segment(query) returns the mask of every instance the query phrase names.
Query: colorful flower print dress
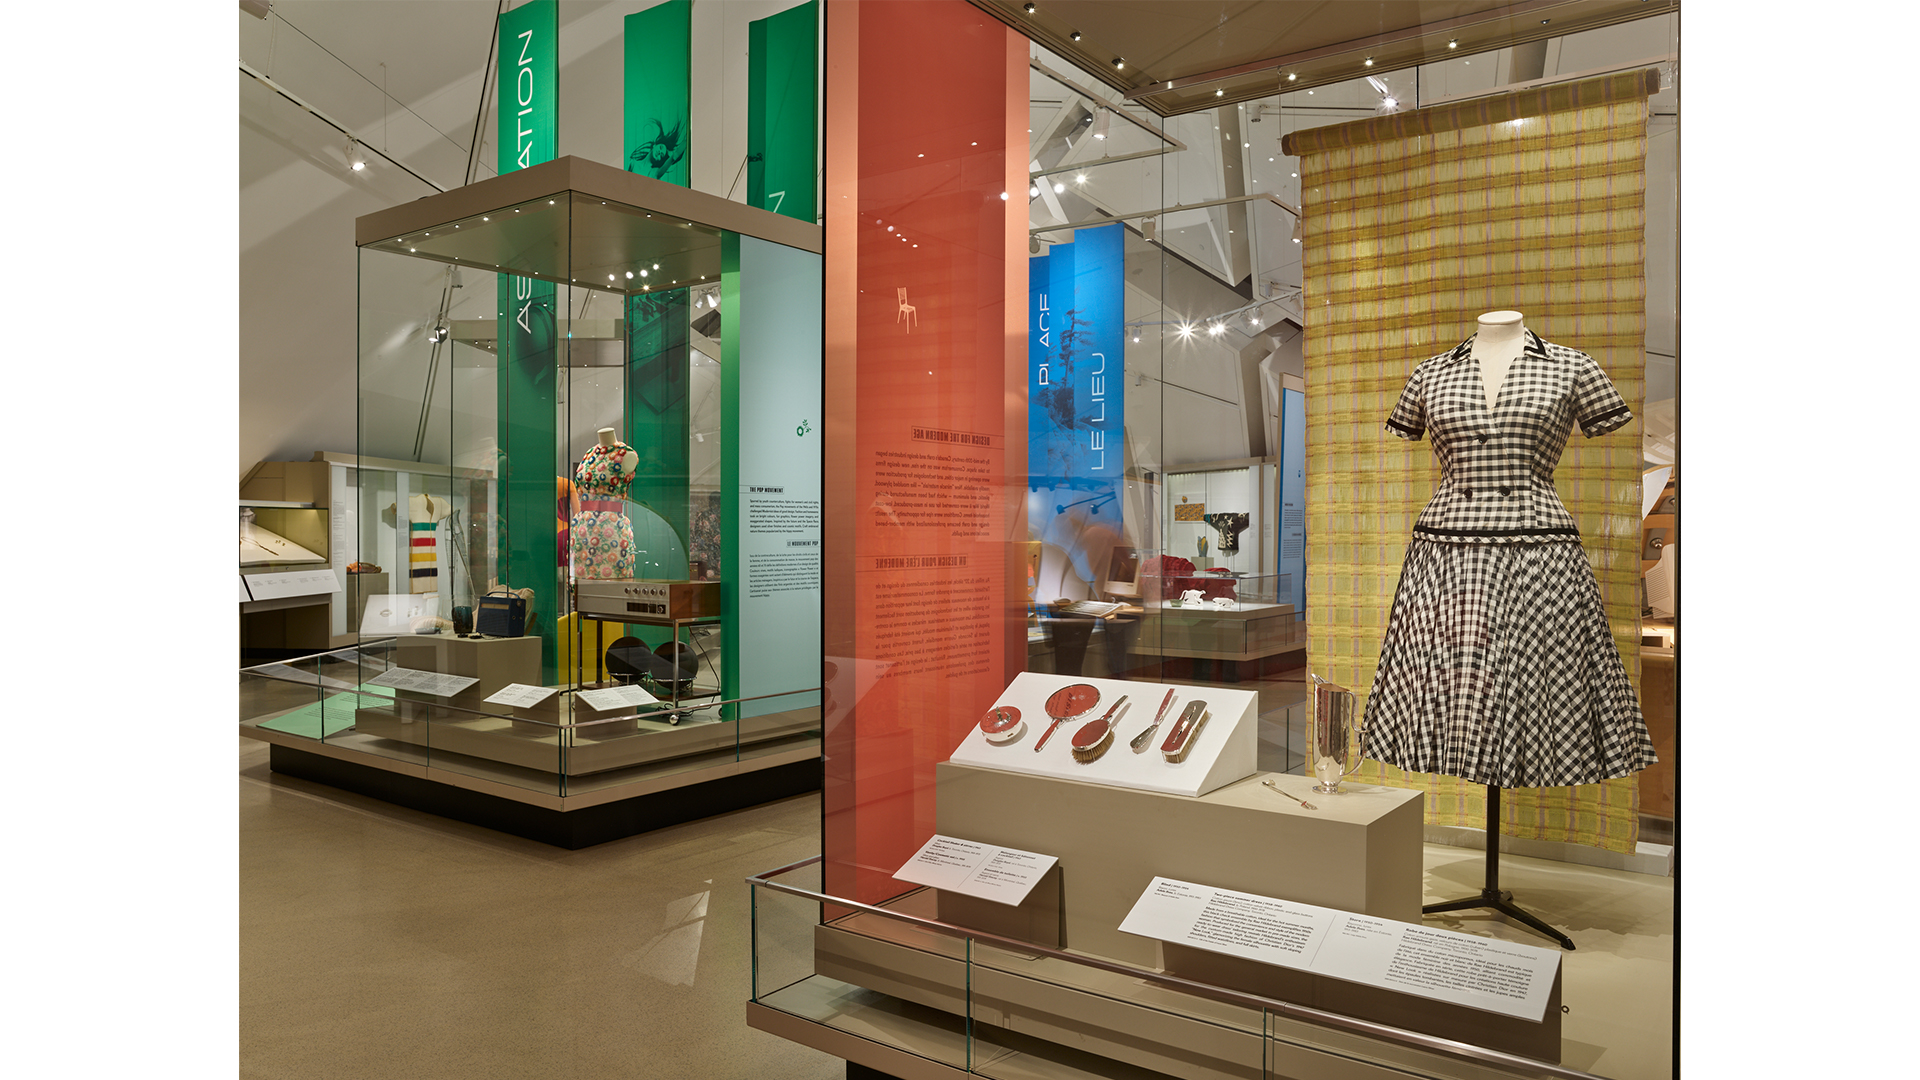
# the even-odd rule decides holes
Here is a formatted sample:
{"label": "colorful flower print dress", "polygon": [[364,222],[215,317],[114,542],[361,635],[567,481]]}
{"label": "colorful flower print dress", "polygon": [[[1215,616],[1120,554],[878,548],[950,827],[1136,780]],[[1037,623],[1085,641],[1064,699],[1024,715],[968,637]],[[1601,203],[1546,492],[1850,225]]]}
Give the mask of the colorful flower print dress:
{"label": "colorful flower print dress", "polygon": [[632,528],[624,509],[634,474],[622,467],[630,465],[635,452],[629,445],[617,442],[611,446],[593,445],[577,464],[574,478],[580,497],[580,511],[572,521],[570,543],[574,575],[580,579],[628,579],[634,576],[636,561]]}

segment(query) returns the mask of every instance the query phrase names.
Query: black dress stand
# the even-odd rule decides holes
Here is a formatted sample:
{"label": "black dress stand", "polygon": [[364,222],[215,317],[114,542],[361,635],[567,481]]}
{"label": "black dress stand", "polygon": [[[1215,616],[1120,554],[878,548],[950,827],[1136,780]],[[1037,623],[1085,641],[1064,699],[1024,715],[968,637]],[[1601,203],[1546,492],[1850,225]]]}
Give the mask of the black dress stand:
{"label": "black dress stand", "polygon": [[1487,809],[1485,886],[1478,896],[1426,905],[1422,910],[1428,914],[1482,908],[1489,908],[1504,914],[1555,940],[1565,950],[1574,950],[1575,946],[1571,939],[1512,902],[1512,893],[1499,889],[1500,788],[1487,784]]}

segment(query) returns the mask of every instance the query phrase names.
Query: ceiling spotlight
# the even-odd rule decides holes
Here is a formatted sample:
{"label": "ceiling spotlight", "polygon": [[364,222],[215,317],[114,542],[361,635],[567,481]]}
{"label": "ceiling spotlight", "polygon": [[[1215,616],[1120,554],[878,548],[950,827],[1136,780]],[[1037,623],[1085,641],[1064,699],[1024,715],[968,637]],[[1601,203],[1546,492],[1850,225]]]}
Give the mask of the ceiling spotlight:
{"label": "ceiling spotlight", "polygon": [[1459,44],[1458,39],[1451,39],[1447,44],[1447,49],[1457,49]]}
{"label": "ceiling spotlight", "polygon": [[346,161],[352,171],[363,171],[366,167],[366,159],[357,141],[350,139],[347,146]]}
{"label": "ceiling spotlight", "polygon": [[1105,140],[1108,136],[1110,117],[1109,110],[1101,109],[1097,112],[1091,134],[1095,140]]}
{"label": "ceiling spotlight", "polygon": [[1194,334],[1194,327],[1191,323],[1183,322],[1178,325],[1177,332],[1182,339],[1189,338]]}
{"label": "ceiling spotlight", "polygon": [[1008,192],[1004,191],[1000,193],[1000,199],[1003,201],[1007,201],[1010,197]]}
{"label": "ceiling spotlight", "polygon": [[1082,34],[1076,30],[1071,32],[1069,36],[1072,41],[1077,41],[1081,40]]}
{"label": "ceiling spotlight", "polygon": [[1023,5],[1023,10],[1028,14],[1033,14],[1036,9],[1036,5],[1030,2]]}
{"label": "ceiling spotlight", "polygon": [[438,343],[443,341],[449,336],[449,328],[443,324],[437,326],[431,331],[430,340],[434,343]]}
{"label": "ceiling spotlight", "polygon": [[1218,336],[1222,334],[1225,328],[1223,323],[1216,321],[1209,327],[1209,332],[1211,336]]}
{"label": "ceiling spotlight", "polygon": [[1064,192],[1064,183],[1056,182],[1053,186],[1053,190],[1057,194]]}
{"label": "ceiling spotlight", "polygon": [[1140,336],[1137,330],[1132,334],[1132,342],[1137,344],[1140,340]]}
{"label": "ceiling spotlight", "polygon": [[1364,63],[1364,67],[1373,67],[1375,62],[1371,56],[1365,58]]}
{"label": "ceiling spotlight", "polygon": [[1078,174],[1076,177],[1076,184],[1084,184],[1087,178],[1085,174]]}
{"label": "ceiling spotlight", "polygon": [[634,276],[634,271],[627,271],[625,276],[629,279],[632,279]]}
{"label": "ceiling spotlight", "polygon": [[1125,64],[1123,58],[1116,58],[1111,62],[1116,69],[1124,69]]}
{"label": "ceiling spotlight", "polygon": [[1289,72],[1286,77],[1286,81],[1291,82],[1297,80],[1297,73]]}
{"label": "ceiling spotlight", "polygon": [[1220,97],[1224,95],[1224,89],[1216,89],[1215,96]]}
{"label": "ceiling spotlight", "polygon": [[1037,198],[1040,193],[1037,185],[1030,185],[1029,192],[1029,198]]}
{"label": "ceiling spotlight", "polygon": [[1390,111],[1396,108],[1398,104],[1397,99],[1391,96],[1386,96],[1382,102],[1382,108]]}

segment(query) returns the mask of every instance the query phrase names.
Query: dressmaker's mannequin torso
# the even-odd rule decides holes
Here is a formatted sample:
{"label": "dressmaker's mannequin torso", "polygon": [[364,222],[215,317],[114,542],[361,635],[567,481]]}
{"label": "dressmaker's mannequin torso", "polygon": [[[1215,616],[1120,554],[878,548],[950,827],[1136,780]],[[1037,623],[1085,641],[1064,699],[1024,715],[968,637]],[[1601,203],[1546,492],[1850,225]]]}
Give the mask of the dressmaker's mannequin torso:
{"label": "dressmaker's mannequin torso", "polygon": [[1496,407],[1499,391],[1507,372],[1525,349],[1525,331],[1522,312],[1503,310],[1485,313],[1478,317],[1478,329],[1470,352],[1478,364],[1489,411]]}

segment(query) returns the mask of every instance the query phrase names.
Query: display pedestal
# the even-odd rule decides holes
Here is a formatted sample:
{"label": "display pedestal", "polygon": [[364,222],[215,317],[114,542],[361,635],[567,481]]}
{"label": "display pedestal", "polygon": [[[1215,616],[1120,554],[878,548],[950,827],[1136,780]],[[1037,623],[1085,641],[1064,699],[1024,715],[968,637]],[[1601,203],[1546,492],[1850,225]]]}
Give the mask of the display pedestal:
{"label": "display pedestal", "polygon": [[[397,698],[427,701],[433,705],[447,705],[473,712],[493,711],[483,700],[512,684],[540,685],[541,640],[536,637],[502,638],[461,638],[448,634],[406,635],[395,637],[394,667],[476,678],[478,683],[450,697],[442,698],[405,691],[396,692]],[[458,715],[435,710],[435,715]]]}
{"label": "display pedestal", "polygon": [[[1347,784],[1339,795],[1310,797],[1319,809],[1311,812],[1263,787],[1261,773],[1195,798],[949,763],[936,765],[936,831],[942,835],[1056,856],[1060,861],[1061,946],[1151,968],[1160,966],[1160,943],[1117,930],[1136,900],[1156,875],[1407,922],[1419,922],[1422,893],[1422,792]],[[1306,791],[1308,780],[1282,776],[1276,782]],[[1005,931],[974,923],[956,923],[996,934]]]}
{"label": "display pedestal", "polygon": [[1061,868],[1057,863],[1042,876],[1024,900],[1017,906],[971,896],[948,890],[937,890],[936,915],[941,921],[1013,939],[1031,942],[1053,948],[1061,948],[1063,941]]}

